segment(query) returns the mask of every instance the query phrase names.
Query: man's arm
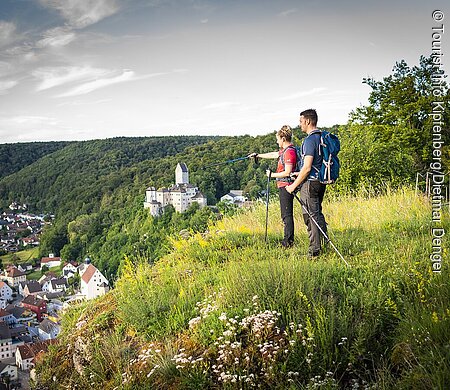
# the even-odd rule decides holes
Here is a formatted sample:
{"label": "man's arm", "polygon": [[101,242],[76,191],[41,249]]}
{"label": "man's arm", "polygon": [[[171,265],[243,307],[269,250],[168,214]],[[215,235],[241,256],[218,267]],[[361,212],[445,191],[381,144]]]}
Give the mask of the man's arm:
{"label": "man's arm", "polygon": [[285,187],[287,191],[287,192],[291,193],[294,192],[297,187],[307,179],[312,168],[312,164],[313,162],[314,156],[311,156],[307,155],[306,157],[305,155],[303,166],[294,182],[291,184]]}

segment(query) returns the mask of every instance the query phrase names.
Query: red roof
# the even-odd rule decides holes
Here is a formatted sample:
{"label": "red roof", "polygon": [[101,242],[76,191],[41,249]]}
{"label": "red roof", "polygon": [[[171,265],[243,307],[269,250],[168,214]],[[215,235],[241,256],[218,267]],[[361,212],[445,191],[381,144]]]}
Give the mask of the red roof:
{"label": "red roof", "polygon": [[13,277],[14,278],[26,275],[25,273],[21,271],[17,268],[15,267],[11,267],[8,272],[7,276],[9,277]]}
{"label": "red roof", "polygon": [[57,340],[46,340],[44,341],[43,341],[31,344],[25,344],[17,347],[17,348],[20,352],[20,353],[22,360],[31,359],[35,357],[37,355],[42,352],[46,352],[50,344],[55,344]]}
{"label": "red roof", "polygon": [[3,281],[0,281],[0,289],[2,289],[6,284],[9,288],[9,285]]}
{"label": "red roof", "polygon": [[61,257],[44,257],[42,258],[41,259],[41,264],[43,264],[54,261],[61,261]]}
{"label": "red roof", "polygon": [[83,274],[82,276],[82,280],[86,283],[89,283],[90,280],[97,270],[92,264],[89,264],[86,270]]}

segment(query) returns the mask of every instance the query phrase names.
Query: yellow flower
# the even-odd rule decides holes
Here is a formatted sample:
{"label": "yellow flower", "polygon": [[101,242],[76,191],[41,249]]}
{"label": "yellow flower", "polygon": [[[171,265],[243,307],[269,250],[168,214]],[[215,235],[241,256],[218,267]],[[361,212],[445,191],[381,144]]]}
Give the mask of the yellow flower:
{"label": "yellow flower", "polygon": [[438,323],[439,322],[439,318],[436,312],[433,312],[432,315],[432,320],[434,323]]}

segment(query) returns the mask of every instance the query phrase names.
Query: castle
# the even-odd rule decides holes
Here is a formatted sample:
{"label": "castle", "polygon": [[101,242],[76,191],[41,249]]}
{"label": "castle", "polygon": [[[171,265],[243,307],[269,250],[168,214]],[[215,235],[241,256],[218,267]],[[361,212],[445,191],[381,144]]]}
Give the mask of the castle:
{"label": "castle", "polygon": [[175,184],[168,188],[160,188],[157,190],[153,187],[146,188],[146,196],[144,204],[144,208],[149,208],[151,215],[156,216],[160,215],[165,207],[170,204],[174,207],[176,211],[181,213],[187,210],[188,207],[195,202],[201,207],[207,206],[207,198],[201,193],[197,187],[189,183],[189,174],[188,169],[185,163],[178,163],[175,172]]}

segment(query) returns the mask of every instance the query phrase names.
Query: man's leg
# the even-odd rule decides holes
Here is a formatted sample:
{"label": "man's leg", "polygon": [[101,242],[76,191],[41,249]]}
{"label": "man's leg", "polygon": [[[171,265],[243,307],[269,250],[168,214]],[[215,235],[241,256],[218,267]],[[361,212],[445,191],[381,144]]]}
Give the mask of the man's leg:
{"label": "man's leg", "polygon": [[294,196],[286,191],[285,187],[281,187],[279,190],[280,206],[281,212],[281,216],[284,226],[284,233],[283,246],[291,246],[294,241],[294,231],[293,208],[293,200]]}
{"label": "man's leg", "polygon": [[315,222],[317,222],[323,231],[326,233],[326,224],[324,216],[322,212],[321,206],[326,186],[317,181],[307,181],[302,185],[301,192],[301,200],[303,204],[308,210],[310,215],[303,209],[303,217],[308,230],[310,244],[309,249],[309,254],[314,256],[319,254],[321,249],[321,241],[322,235]]}

